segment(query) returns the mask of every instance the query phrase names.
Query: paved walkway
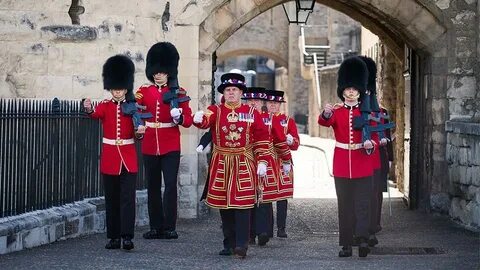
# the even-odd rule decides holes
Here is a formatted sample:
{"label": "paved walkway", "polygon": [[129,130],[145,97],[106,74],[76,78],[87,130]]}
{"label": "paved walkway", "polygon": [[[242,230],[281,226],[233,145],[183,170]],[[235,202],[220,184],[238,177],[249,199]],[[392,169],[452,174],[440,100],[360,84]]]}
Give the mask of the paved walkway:
{"label": "paved walkway", "polygon": [[388,204],[384,204],[383,230],[378,236],[380,243],[367,258],[359,258],[356,249],[352,258],[339,258],[336,200],[332,181],[325,169],[324,158],[320,151],[302,147],[295,155],[296,185],[296,198],[290,201],[287,229],[289,239],[274,238],[266,247],[250,246],[246,260],[216,255],[222,247],[222,237],[218,212],[213,210],[209,216],[195,220],[180,220],[178,226],[179,240],[143,240],[140,235],[148,228],[139,228],[136,233],[135,249],[131,252],[105,250],[106,234],[100,234],[64,241],[32,249],[0,256],[0,269],[245,269],[480,269],[480,253],[479,234],[467,231],[457,226],[444,217],[439,217],[405,209],[401,199],[396,196],[392,200],[392,217],[388,213]]}

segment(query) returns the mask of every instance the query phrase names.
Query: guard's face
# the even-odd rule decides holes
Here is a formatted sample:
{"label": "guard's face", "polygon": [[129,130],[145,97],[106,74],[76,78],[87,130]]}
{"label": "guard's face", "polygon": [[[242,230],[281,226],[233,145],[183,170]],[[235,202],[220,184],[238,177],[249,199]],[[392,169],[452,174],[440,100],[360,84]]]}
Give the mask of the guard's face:
{"label": "guard's face", "polygon": [[162,85],[166,83],[167,83],[168,78],[168,74],[166,73],[158,73],[153,75],[154,80],[157,85]]}
{"label": "guard's face", "polygon": [[269,113],[278,113],[280,110],[281,103],[280,102],[272,101],[267,101],[266,103],[267,109]]}
{"label": "guard's face", "polygon": [[248,99],[247,102],[248,105],[255,108],[256,110],[260,112],[262,111],[263,101],[259,99]]}
{"label": "guard's face", "polygon": [[223,94],[226,102],[231,103],[239,102],[242,96],[243,92],[242,90],[235,86],[229,86],[224,89]]}
{"label": "guard's face", "polygon": [[122,100],[124,99],[127,92],[127,90],[125,89],[111,89],[110,92],[115,100]]}
{"label": "guard's face", "polygon": [[343,92],[343,97],[344,97],[346,101],[351,102],[358,101],[359,97],[360,97],[360,93],[359,92],[356,88],[352,87],[347,87],[349,88],[345,88]]}

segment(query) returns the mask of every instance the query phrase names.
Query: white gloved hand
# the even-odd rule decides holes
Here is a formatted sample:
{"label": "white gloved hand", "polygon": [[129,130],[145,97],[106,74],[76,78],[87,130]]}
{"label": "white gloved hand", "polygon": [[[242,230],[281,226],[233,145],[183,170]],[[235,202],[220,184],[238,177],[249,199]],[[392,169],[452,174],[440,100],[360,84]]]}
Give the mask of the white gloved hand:
{"label": "white gloved hand", "polygon": [[384,146],[387,145],[388,141],[386,138],[382,138],[380,141],[380,145]]}
{"label": "white gloved hand", "polygon": [[146,128],[144,125],[139,125],[137,131],[135,131],[139,134],[145,134]]}
{"label": "white gloved hand", "polygon": [[203,120],[204,112],[202,111],[197,111],[194,115],[193,119],[194,123],[195,123],[199,124],[203,122]]}
{"label": "white gloved hand", "polygon": [[182,109],[180,108],[174,108],[170,110],[170,114],[174,122],[178,122],[182,113]]}
{"label": "white gloved hand", "polygon": [[389,166],[389,169],[391,169],[392,165],[392,161],[390,161],[388,162]]}
{"label": "white gloved hand", "polygon": [[261,177],[265,176],[267,171],[267,167],[265,163],[261,162],[259,164],[258,162],[257,171],[257,175]]}
{"label": "white gloved hand", "polygon": [[370,140],[366,140],[363,144],[364,148],[368,150],[373,148],[373,142]]}
{"label": "white gloved hand", "polygon": [[289,163],[283,163],[282,166],[284,174],[288,175],[290,173],[291,169],[291,164]]}
{"label": "white gloved hand", "polygon": [[202,153],[204,149],[203,145],[199,145],[196,149],[197,154],[198,153]]}
{"label": "white gloved hand", "polygon": [[292,135],[291,134],[287,134],[286,137],[287,146],[288,145],[292,145],[294,141],[294,139]]}

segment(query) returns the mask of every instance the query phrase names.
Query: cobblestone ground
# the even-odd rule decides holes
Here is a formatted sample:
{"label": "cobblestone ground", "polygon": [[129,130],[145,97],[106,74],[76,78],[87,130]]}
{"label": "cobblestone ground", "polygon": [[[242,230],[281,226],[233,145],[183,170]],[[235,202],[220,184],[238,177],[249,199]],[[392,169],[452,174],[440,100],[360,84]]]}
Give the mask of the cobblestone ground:
{"label": "cobblestone ground", "polygon": [[178,229],[180,238],[176,240],[143,240],[140,235],[148,228],[139,228],[136,233],[135,248],[131,253],[120,250],[109,251],[102,248],[106,242],[106,234],[100,234],[64,241],[28,250],[0,256],[0,269],[246,269],[480,269],[480,254],[479,234],[462,229],[444,217],[428,215],[419,211],[407,211],[397,193],[393,192],[392,207],[392,216],[389,215],[388,203],[384,203],[383,229],[378,236],[380,243],[367,258],[359,258],[356,249],[352,258],[339,258],[336,199],[332,181],[326,169],[325,158],[321,151],[306,147],[302,147],[295,155],[296,185],[295,199],[290,201],[287,231],[289,237],[285,239],[273,238],[266,247],[250,246],[247,258],[243,260],[232,257],[225,257],[217,255],[222,246],[222,237],[218,212],[213,210],[207,217],[195,220],[179,220]]}

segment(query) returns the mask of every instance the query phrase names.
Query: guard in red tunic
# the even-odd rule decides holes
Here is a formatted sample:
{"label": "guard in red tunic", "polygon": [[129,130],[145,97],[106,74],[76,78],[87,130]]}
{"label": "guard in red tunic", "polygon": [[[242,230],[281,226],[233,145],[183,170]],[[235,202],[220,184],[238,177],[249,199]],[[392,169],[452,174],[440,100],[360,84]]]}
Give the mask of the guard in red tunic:
{"label": "guard in red tunic", "polygon": [[288,174],[291,168],[291,154],[286,142],[286,138],[282,128],[279,123],[272,124],[272,116],[267,112],[263,112],[262,110],[266,96],[266,92],[265,88],[259,87],[249,87],[242,97],[247,101],[247,104],[256,109],[261,115],[263,122],[267,127],[271,139],[269,146],[272,155],[268,157],[267,175],[260,181],[263,188],[263,201],[258,207],[254,207],[251,222],[251,228],[250,243],[254,245],[255,236],[258,236],[258,245],[263,246],[269,241],[270,235],[270,229],[273,225],[273,212],[272,203],[284,197],[281,189],[279,189],[282,172]]}
{"label": "guard in red tunic", "polygon": [[[145,111],[150,112],[153,116],[145,121],[145,133],[142,143],[142,151],[148,184],[148,204],[150,224],[150,230],[142,235],[147,239],[177,239],[178,235],[176,231],[177,207],[177,179],[180,160],[180,133],[179,124],[186,128],[192,125],[192,114],[185,90],[180,88],[179,91],[175,91],[172,98],[172,79],[176,80],[179,55],[174,45],[167,42],[160,42],[152,46],[148,52],[146,62],[146,77],[154,84],[141,86],[135,95],[138,104],[145,107]],[[162,180],[162,173],[165,187],[162,200],[161,184]]]}
{"label": "guard in red tunic", "polygon": [[[377,219],[380,210],[381,213],[381,202],[382,192],[381,185],[382,187],[381,170],[380,151],[374,151],[371,156],[374,172],[372,180],[372,192],[370,206],[370,223],[368,245],[372,247],[378,244],[378,240],[375,235],[378,231],[376,226],[380,223]],[[377,69],[374,60],[369,57],[364,56],[360,56],[360,59],[365,62],[369,73],[368,77],[367,90],[370,94],[365,98],[371,98],[369,103],[372,117],[374,118],[378,118],[378,114],[380,110],[377,100],[376,91],[376,77]],[[380,145],[379,131],[371,134],[372,139],[375,143],[375,145]],[[378,122],[373,122],[372,126],[377,126]],[[383,139],[381,143],[386,143]]]}
{"label": "guard in red tunic", "polygon": [[344,104],[335,106],[327,104],[318,119],[320,125],[333,128],[336,141],[333,164],[333,171],[337,196],[339,216],[339,238],[342,249],[339,253],[340,258],[352,256],[352,246],[354,242],[354,234],[359,240],[359,257],[365,257],[370,252],[367,242],[369,234],[369,225],[370,215],[369,210],[372,187],[373,166],[372,159],[369,154],[374,150],[374,143],[370,140],[362,141],[362,131],[353,129],[353,119],[361,115],[359,107],[359,98],[366,93],[368,70],[365,63],[359,57],[351,57],[343,61],[339,68],[337,94]]}
{"label": "guard in red tunic", "polygon": [[[300,145],[300,141],[295,121],[287,115],[280,113],[280,105],[285,102],[283,91],[273,90],[267,90],[266,94],[266,104],[268,112],[271,116],[273,125],[278,127],[285,136],[286,143],[288,146],[289,150],[294,151],[298,149]],[[279,183],[279,191],[281,200],[277,200],[277,237],[287,238],[286,229],[287,207],[288,209],[287,199],[293,197],[293,169],[286,172],[282,173]],[[276,148],[276,152],[282,152],[281,149]],[[291,160],[290,164],[294,164]]]}
{"label": "guard in red tunic", "polygon": [[103,128],[102,151],[100,159],[100,169],[104,182],[106,213],[107,236],[110,240],[104,248],[111,249],[117,249],[121,247],[120,238],[123,238],[123,249],[129,250],[135,248],[132,240],[134,236],[135,214],[135,199],[137,168],[137,158],[134,140],[134,127],[132,116],[124,114],[121,107],[127,103],[126,94],[131,95],[133,88],[135,66],[127,56],[117,55],[108,59],[103,67],[103,80],[104,88],[112,93],[112,99],[102,101],[93,109],[90,99],[84,99],[83,104],[84,109],[92,119],[99,119],[102,123]]}
{"label": "guard in red tunic", "polygon": [[241,74],[227,73],[222,76],[218,91],[224,95],[225,103],[209,106],[205,112],[201,111],[196,112],[193,119],[194,125],[202,129],[211,129],[213,146],[208,185],[206,203],[209,207],[220,209],[224,239],[224,249],[218,254],[223,255],[230,255],[234,254],[241,258],[246,256],[248,245],[250,210],[257,200],[258,177],[265,177],[267,168],[267,157],[270,153],[268,146],[269,138],[268,131],[262,122],[259,112],[247,105],[241,105],[242,92],[246,90],[245,79]]}

